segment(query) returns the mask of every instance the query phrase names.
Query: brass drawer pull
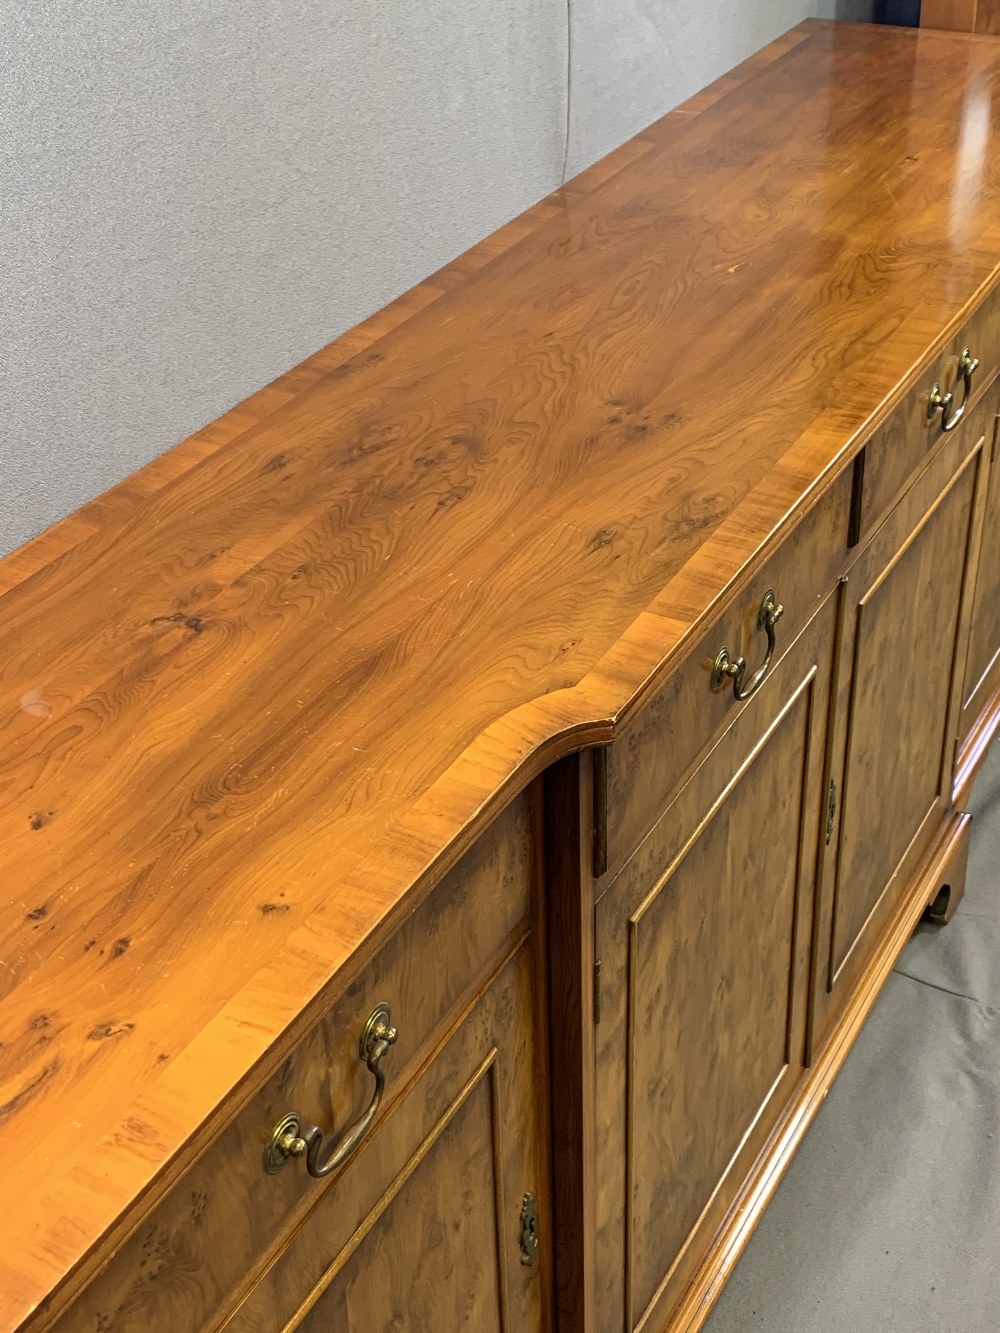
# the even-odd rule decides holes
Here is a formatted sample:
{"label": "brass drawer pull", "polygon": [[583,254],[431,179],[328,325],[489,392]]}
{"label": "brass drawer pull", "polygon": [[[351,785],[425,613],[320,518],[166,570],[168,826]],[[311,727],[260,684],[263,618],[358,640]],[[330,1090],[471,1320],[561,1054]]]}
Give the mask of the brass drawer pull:
{"label": "brass drawer pull", "polygon": [[316,1125],[303,1131],[299,1115],[294,1112],[286,1113],[273,1129],[263,1155],[264,1170],[270,1174],[278,1172],[290,1158],[305,1156],[307,1170],[314,1178],[322,1178],[332,1173],[353,1153],[371,1126],[378,1112],[385,1087],[386,1076],[381,1064],[382,1059],[397,1039],[397,1029],[391,1025],[391,1015],[388,1005],[383,1003],[377,1006],[368,1019],[359,1043],[359,1056],[375,1078],[375,1088],[370,1104],[357,1121],[336,1140],[325,1161],[319,1161],[324,1132]]}
{"label": "brass drawer pull", "polygon": [[749,699],[762,684],[770,668],[776,645],[775,627],[784,612],[783,606],[778,603],[774,589],[769,589],[763,597],[757,616],[757,628],[767,634],[767,650],[763,663],[751,678],[749,683],[745,683],[747,667],[746,660],[741,656],[732,659],[726,646],[721,647],[714,661],[711,676],[711,688],[715,691],[722,689],[728,680],[732,678],[734,695],[737,700]]}
{"label": "brass drawer pull", "polygon": [[963,382],[963,397],[961,405],[954,411],[954,396],[952,392],[942,394],[939,382],[933,385],[928,399],[927,416],[928,423],[932,422],[937,411],[941,411],[941,421],[942,431],[949,432],[955,428],[964,416],[971,395],[973,377],[979,365],[978,359],[971,356],[970,350],[967,346],[962,352],[957,365],[957,375],[961,377]]}

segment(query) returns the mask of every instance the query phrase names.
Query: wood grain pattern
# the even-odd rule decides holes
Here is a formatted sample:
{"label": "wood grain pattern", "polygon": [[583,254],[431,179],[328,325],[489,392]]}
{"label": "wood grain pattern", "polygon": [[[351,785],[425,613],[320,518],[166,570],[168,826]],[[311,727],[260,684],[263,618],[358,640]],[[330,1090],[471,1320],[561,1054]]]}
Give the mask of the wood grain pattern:
{"label": "wood grain pattern", "polygon": [[[454,1109],[412,1177],[407,1178],[357,1245],[303,1309],[285,1324],[280,1307],[251,1322],[238,1317],[232,1327],[265,1330],[284,1328],[322,1333],[335,1328],[392,1328],[481,1330],[485,1333],[508,1333],[512,1326],[506,1312],[505,1271],[500,1271],[501,1225],[510,1219],[498,1216],[496,1196],[500,1188],[492,1148],[498,1128],[489,1070]],[[319,1264],[323,1262],[327,1238],[311,1229],[286,1257],[289,1268],[302,1261],[304,1248],[320,1249]],[[457,1229],[453,1222],[460,1207],[463,1225]]]}
{"label": "wood grain pattern", "polygon": [[[534,787],[517,799],[404,923],[217,1140],[101,1270],[55,1327],[58,1333],[106,1326],[118,1333],[216,1328],[220,1311],[228,1311],[273,1262],[277,1251],[323,1197],[336,1195],[327,1205],[346,1217],[345,1192],[358,1193],[354,1162],[323,1183],[309,1180],[301,1163],[292,1163],[275,1176],[264,1175],[260,1156],[272,1127],[290,1110],[336,1135],[357,1118],[372,1096],[372,1077],[358,1058],[358,1040],[367,1017],[378,1003],[388,1002],[399,1037],[386,1059],[387,1084],[378,1123],[394,1115],[398,1098],[406,1097],[415,1072],[432,1056],[443,1034],[470,1005],[484,982],[528,935],[541,886],[534,861]],[[401,1160],[389,1167],[378,1153],[366,1155],[369,1191],[384,1188],[404,1168]],[[541,1011],[518,1038],[528,1054],[537,1046]],[[539,1113],[533,1102],[522,1118],[526,1133]],[[527,1154],[540,1151],[533,1139],[510,1147]],[[533,1190],[542,1197],[545,1188],[536,1166]],[[505,1080],[509,1047],[505,1042],[500,1067]],[[428,951],[447,965],[428,967]],[[546,1086],[537,1073],[528,1086]],[[537,1009],[542,1010],[544,991],[538,991]]]}
{"label": "wood grain pattern", "polygon": [[976,30],[977,12],[983,0],[921,0],[920,13],[920,23],[923,28],[947,29],[972,33]]}
{"label": "wood grain pattern", "polygon": [[962,717],[959,730],[959,741],[964,742],[972,725],[989,697],[1000,683],[1000,466],[997,462],[997,422],[988,422],[989,469],[976,566],[977,570],[971,620],[970,636],[963,683]]}
{"label": "wood grain pattern", "polygon": [[981,427],[988,418],[985,402],[969,421],[967,436],[956,431],[852,566],[846,582],[835,733],[832,737],[830,763],[838,797],[831,837],[822,850],[821,885],[816,921],[810,1056],[814,1055],[835,1014],[847,1003],[867,956],[911,884],[913,873],[948,812],[951,797],[953,740],[963,657],[961,646],[971,595],[975,504],[985,441]]}
{"label": "wood grain pattern", "polygon": [[806,773],[812,700],[808,686],[795,700],[739,785],[739,797],[721,817],[711,819],[689,852],[631,921],[631,984],[630,1229],[631,1329],[644,1322],[662,1284],[749,1131],[761,1115],[769,1121],[784,1104],[801,1065],[802,1008],[797,1032],[792,1004],[800,997],[792,962],[804,952],[796,947],[796,924],[805,914],[798,857],[788,852],[801,844],[809,806],[806,785],[789,777]]}
{"label": "wood grain pattern", "polygon": [[[862,592],[847,614],[853,629],[853,681],[848,724],[847,776],[842,791],[837,889],[833,928],[831,987],[910,843],[940,793],[942,764],[947,748],[948,701],[958,638],[960,603],[954,592],[961,587],[971,528],[976,470],[968,466],[935,504],[903,546],[897,548],[895,531],[885,544],[877,541],[853,585]],[[894,718],[898,745],[884,743],[884,719]],[[870,582],[863,577],[868,570],[876,571]]]}
{"label": "wood grain pattern", "polygon": [[713,663],[721,646],[746,657],[751,673],[764,658],[766,639],[756,622],[764,591],[772,587],[785,610],[777,628],[776,654],[780,658],[836,584],[846,564],[852,477],[850,468],[842,474],[821,501],[760,570],[740,598],[707,631],[662,689],[649,699],[639,716],[608,749],[608,873],[613,875],[660,816],[669,797],[682,783],[692,766],[747,706],[735,700],[731,687],[713,692],[710,681]]}
{"label": "wood grain pattern", "polygon": [[38,1326],[90,1275],[100,1238],[117,1245],[496,813],[554,758],[586,742],[608,741],[815,503],[997,282],[1000,68],[992,41],[810,23],[711,97],[663,121],[347,338],[4,563],[0,616],[0,838],[7,931],[0,988],[0,1176],[9,1199],[0,1267],[0,1326],[18,1327],[43,1300]]}
{"label": "wood grain pattern", "polygon": [[598,1292],[598,1328],[662,1328],[758,1152],[790,1099],[803,1067],[809,953],[823,765],[834,651],[837,593],[832,594],[766,682],[687,781],[599,903],[597,933],[606,975],[602,1020],[598,1030],[598,1247],[604,1258]]}
{"label": "wood grain pattern", "polygon": [[926,906],[943,883],[956,882],[967,859],[971,816],[956,813],[944,822],[935,841],[918,865],[895,919],[865,963],[847,1007],[838,1018],[823,1051],[778,1122],[746,1178],[727,1215],[714,1246],[705,1254],[670,1321],[670,1333],[696,1333],[704,1324],[758,1221],[781,1181],[797,1147],[818,1112],[832,1084]]}
{"label": "wood grain pattern", "polygon": [[[951,442],[949,437],[957,432],[968,437],[986,409],[976,411],[984,403],[993,411],[997,396],[994,377],[1000,362],[1000,292],[994,292],[940,355],[908,398],[869,441],[864,450],[864,484],[858,537],[863,539],[875,531],[902,492]],[[943,392],[954,392],[956,406],[963,401],[963,385],[955,382],[958,359],[965,346],[984,351],[981,369],[974,378],[972,394],[962,419],[950,432],[942,432],[940,415],[928,423],[927,406],[931,385],[938,384]]]}
{"label": "wood grain pattern", "polygon": [[550,1328],[545,1272],[552,1250],[546,1243],[533,1267],[521,1264],[519,1215],[525,1191],[535,1194],[544,1240],[552,1223],[545,1184],[548,1169],[542,1132],[544,1086],[537,1078],[538,1001],[533,994],[531,943],[519,948],[396,1108],[314,1209],[304,1225],[225,1325],[227,1333],[275,1333],[278,1329],[451,1330],[544,1333]]}
{"label": "wood grain pattern", "polygon": [[930,28],[947,29],[979,34],[1000,35],[1000,2],[996,0],[922,0],[920,15],[921,26]]}

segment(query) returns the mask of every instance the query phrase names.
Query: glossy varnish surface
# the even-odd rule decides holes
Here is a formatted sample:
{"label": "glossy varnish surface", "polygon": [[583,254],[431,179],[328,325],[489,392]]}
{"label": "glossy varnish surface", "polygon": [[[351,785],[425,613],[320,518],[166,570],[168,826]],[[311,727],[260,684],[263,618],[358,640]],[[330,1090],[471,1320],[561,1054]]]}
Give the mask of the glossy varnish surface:
{"label": "glossy varnish surface", "polygon": [[992,40],[808,23],[350,335],[0,566],[0,884],[7,925],[0,986],[0,1169],[5,1201],[0,1264],[0,1327],[12,1327],[60,1280],[205,1121],[258,1060],[276,1061],[280,1035],[347,972],[513,790],[563,751],[611,736],[737,580],[839,471],[994,277],[1000,230],[1000,57]]}
{"label": "glossy varnish surface", "polygon": [[1000,0],[922,0],[920,11],[920,22],[925,27],[947,29],[984,34],[1000,35]]}

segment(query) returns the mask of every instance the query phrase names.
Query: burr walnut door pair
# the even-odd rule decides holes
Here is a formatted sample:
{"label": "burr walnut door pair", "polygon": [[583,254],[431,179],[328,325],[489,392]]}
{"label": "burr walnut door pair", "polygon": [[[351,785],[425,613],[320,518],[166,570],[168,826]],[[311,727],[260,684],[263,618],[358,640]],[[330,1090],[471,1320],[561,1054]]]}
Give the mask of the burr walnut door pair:
{"label": "burr walnut door pair", "polygon": [[[601,961],[602,1014],[597,1032],[598,1329],[659,1329],[683,1307],[685,1289],[738,1211],[740,1193],[775,1147],[795,1112],[797,1087],[855,989],[949,813],[954,752],[986,495],[986,410],[958,438],[935,442],[923,472],[860,550],[844,551],[844,575],[760,686],[667,802],[660,818],[597,902],[596,948]],[[997,578],[992,564],[980,574],[981,589]],[[992,610],[981,611],[983,637]]]}
{"label": "burr walnut door pair", "polygon": [[[839,653],[828,838],[822,850],[822,888],[817,909],[811,1055],[820,1049],[949,814],[967,656],[987,659],[982,643],[995,621],[995,607],[983,606],[975,634],[972,614],[993,421],[985,401],[893,510],[852,567],[845,582],[843,625]],[[981,573],[981,588],[997,579],[988,559]]]}

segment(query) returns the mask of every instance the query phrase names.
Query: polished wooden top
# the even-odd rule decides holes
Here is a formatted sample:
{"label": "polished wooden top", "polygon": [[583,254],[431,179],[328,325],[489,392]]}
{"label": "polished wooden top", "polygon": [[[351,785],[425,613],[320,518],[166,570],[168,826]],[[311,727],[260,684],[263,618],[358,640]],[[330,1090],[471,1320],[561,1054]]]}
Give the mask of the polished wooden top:
{"label": "polished wooden top", "polygon": [[64,1277],[142,1193],[147,1203],[204,1141],[220,1103],[238,1104],[275,1064],[300,1029],[509,796],[561,752],[607,738],[676,660],[694,631],[841,469],[996,273],[1000,235],[1000,48],[988,38],[808,22],[276,384],[0,564],[0,887],[7,917],[0,981],[0,1329],[14,1328]]}

